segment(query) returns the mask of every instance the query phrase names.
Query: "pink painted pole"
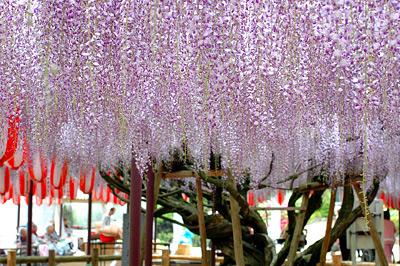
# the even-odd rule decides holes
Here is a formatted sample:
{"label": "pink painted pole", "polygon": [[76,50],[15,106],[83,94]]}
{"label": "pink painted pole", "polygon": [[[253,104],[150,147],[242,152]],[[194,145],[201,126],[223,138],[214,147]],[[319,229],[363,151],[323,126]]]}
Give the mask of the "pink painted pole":
{"label": "pink painted pole", "polygon": [[136,165],[136,161],[132,153],[131,170],[130,193],[130,240],[130,251],[129,266],[140,266],[140,252],[141,254],[140,244],[141,222],[140,224],[141,216],[141,201],[142,179],[138,169]]}
{"label": "pink painted pole", "polygon": [[153,226],[154,202],[154,172],[152,167],[150,163],[148,170],[147,177],[146,206],[146,225],[145,258],[145,266],[152,266],[152,246],[153,230]]}

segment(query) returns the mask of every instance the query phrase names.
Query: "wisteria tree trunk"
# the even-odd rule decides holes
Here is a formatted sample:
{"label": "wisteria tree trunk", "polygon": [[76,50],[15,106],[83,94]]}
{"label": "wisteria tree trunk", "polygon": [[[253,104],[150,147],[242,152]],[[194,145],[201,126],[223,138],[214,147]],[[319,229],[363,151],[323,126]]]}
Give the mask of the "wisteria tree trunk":
{"label": "wisteria tree trunk", "polygon": [[[268,236],[266,224],[257,211],[249,206],[246,200],[246,196],[249,189],[248,182],[242,182],[236,187],[232,185],[225,179],[221,177],[209,177],[200,172],[203,183],[203,194],[206,213],[213,208],[216,212],[205,217],[207,235],[208,239],[212,240],[217,249],[221,250],[225,258],[223,265],[235,265],[234,257],[233,236],[229,199],[229,195],[233,196],[239,204],[242,230],[245,265],[254,266],[282,265],[287,258],[295,226],[295,211],[288,211],[289,222],[288,231],[288,238],[279,254],[275,254],[275,242]],[[161,186],[157,203],[159,207],[155,212],[155,216],[182,225],[194,233],[199,234],[198,216],[196,191],[194,182],[177,179],[168,181]],[[354,221],[358,217],[362,214],[361,209],[352,210],[354,200],[351,187],[346,185],[344,191],[343,205],[331,234],[330,246],[337,240]],[[288,206],[295,206],[296,201],[305,193],[313,190],[306,213],[304,225],[306,225],[312,214],[322,206],[322,196],[327,187],[320,175],[314,175],[312,187],[308,186],[304,189],[294,189]],[[295,265],[314,265],[318,264],[323,238],[304,251],[296,258]],[[127,182],[118,181],[104,174],[104,179],[109,183],[111,187],[129,193]],[[378,191],[379,183],[375,182],[367,193],[368,201],[372,201]],[[169,213],[179,213],[183,219],[183,224],[165,217]],[[190,199],[186,202],[182,197],[183,191]],[[142,194],[145,199],[146,187],[143,187]],[[123,169],[119,175],[123,174]]]}
{"label": "wisteria tree trunk", "polygon": [[[206,200],[206,206],[210,208],[214,200],[217,214],[206,215],[205,219],[206,223],[207,237],[212,240],[217,249],[221,250],[225,257],[225,261],[224,265],[230,265],[234,264],[234,259],[233,236],[228,197],[228,192],[222,189],[223,186],[230,186],[221,179],[215,178],[211,179],[207,178],[205,183],[204,196]],[[239,197],[239,201],[242,229],[245,261],[246,265],[271,265],[272,261],[275,256],[275,248],[272,240],[268,237],[266,225],[258,212],[250,208],[245,200],[243,193],[248,192],[237,190],[232,193],[236,198]],[[186,190],[185,194],[189,196],[189,202],[185,202],[182,198],[179,187],[183,185],[183,181],[175,181],[170,184],[173,188],[167,190],[163,188],[157,203],[161,206],[155,213],[156,217],[161,217],[167,213],[177,212],[182,216],[184,226],[194,233],[199,234],[198,220],[196,204],[196,195],[186,191],[195,191],[195,189]]]}

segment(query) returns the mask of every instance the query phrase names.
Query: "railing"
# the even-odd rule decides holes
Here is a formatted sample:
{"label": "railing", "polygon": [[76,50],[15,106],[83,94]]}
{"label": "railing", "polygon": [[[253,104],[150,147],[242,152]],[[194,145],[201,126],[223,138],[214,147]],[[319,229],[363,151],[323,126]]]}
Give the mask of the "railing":
{"label": "railing", "polygon": [[25,256],[17,257],[16,250],[9,250],[6,258],[0,258],[0,264],[5,264],[8,266],[15,266],[18,264],[41,263],[46,263],[50,266],[56,266],[57,263],[80,262],[86,262],[86,263],[90,262],[92,266],[99,266],[99,262],[104,261],[108,261],[121,260],[121,256],[115,255],[99,255],[99,249],[92,249],[93,255],[77,256],[56,256],[55,251],[53,250],[49,250],[49,257],[37,256]]}
{"label": "railing", "polygon": [[[53,250],[49,250],[49,257],[39,256],[17,256],[16,250],[9,250],[6,257],[0,257],[0,264],[5,264],[8,266],[15,266],[19,264],[25,264],[44,263],[50,266],[55,266],[59,263],[82,262],[91,263],[92,266],[99,266],[100,262],[112,261],[116,261],[121,260],[121,255],[99,255],[99,248],[92,248],[92,255],[76,256],[56,256],[55,251]],[[154,254],[152,259],[160,261],[162,266],[170,266],[172,262],[184,261],[201,262],[201,257],[195,257],[183,255],[170,255],[170,250],[162,250],[162,254],[158,255]],[[223,262],[223,257],[217,257],[216,260],[219,264]],[[208,252],[207,256],[210,256],[212,252]]]}

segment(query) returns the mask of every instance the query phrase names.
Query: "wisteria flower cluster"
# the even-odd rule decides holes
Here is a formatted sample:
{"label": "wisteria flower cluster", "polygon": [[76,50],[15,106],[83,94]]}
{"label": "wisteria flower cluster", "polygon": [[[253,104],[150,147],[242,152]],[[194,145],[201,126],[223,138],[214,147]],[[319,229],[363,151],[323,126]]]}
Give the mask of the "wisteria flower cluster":
{"label": "wisteria flower cluster", "polygon": [[133,150],[142,171],[150,158],[157,160],[168,159],[172,150],[186,147],[198,167],[207,168],[211,152],[221,155],[224,168],[231,168],[237,176],[244,172],[250,172],[255,183],[261,180],[269,170],[271,158],[275,158],[274,168],[267,182],[276,183],[298,168],[305,169],[312,163],[327,165],[332,176],[341,177],[359,158],[363,174],[369,179],[378,175],[388,176],[389,188],[398,189],[400,159],[400,0],[380,1],[317,0],[297,1],[199,1],[63,0],[52,1],[16,0],[2,0],[0,6],[0,127],[4,130],[0,149],[5,150],[7,123],[10,116],[21,116],[21,135],[26,136],[32,154],[36,152],[70,161],[70,174],[76,176],[82,167],[101,164],[112,165],[120,160],[129,162]]}

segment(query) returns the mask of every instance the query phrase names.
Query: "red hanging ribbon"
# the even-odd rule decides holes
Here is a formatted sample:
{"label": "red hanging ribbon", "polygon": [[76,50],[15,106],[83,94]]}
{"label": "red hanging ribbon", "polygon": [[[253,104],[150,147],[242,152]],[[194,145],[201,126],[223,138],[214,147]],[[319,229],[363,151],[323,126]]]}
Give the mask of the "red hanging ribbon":
{"label": "red hanging ribbon", "polygon": [[46,198],[47,194],[47,187],[46,180],[42,180],[44,181],[40,182],[40,195],[38,195],[42,200]]}
{"label": "red hanging ribbon", "polygon": [[52,160],[51,164],[50,177],[50,181],[52,188],[58,189],[58,190],[62,189],[66,182],[68,173],[68,162],[66,161],[65,160],[62,166],[58,185],[55,185],[54,178],[55,180],[55,171],[56,165],[55,160],[56,162],[55,156]]}
{"label": "red hanging ribbon", "polygon": [[50,190],[50,198],[54,198],[55,196],[55,191],[52,187]]}
{"label": "red hanging ribbon", "polygon": [[28,170],[30,177],[30,178],[36,182],[42,182],[47,176],[47,169],[46,162],[44,156],[40,155],[39,156],[39,161],[41,170],[41,174],[40,178],[37,178],[34,171],[34,166],[33,168],[32,162],[29,163]]}
{"label": "red hanging ribbon", "polygon": [[277,193],[277,201],[279,205],[282,205],[284,201],[284,195],[282,191],[280,190],[278,190]]}
{"label": "red hanging ribbon", "polygon": [[83,173],[83,175],[81,171],[80,180],[80,190],[85,194],[90,194],[88,193],[92,192],[94,185],[95,177],[96,171],[95,173],[95,169],[93,166],[92,171],[90,185],[89,189],[86,189],[86,172]]}
{"label": "red hanging ribbon", "polygon": [[14,203],[14,195],[13,191],[14,193],[12,182],[10,185],[9,191],[9,195],[8,199],[12,199]]}
{"label": "red hanging ribbon", "polygon": [[2,180],[3,185],[4,183],[3,190],[4,191],[0,191],[0,195],[4,195],[3,196],[9,191],[10,185],[10,171],[8,167],[2,167],[4,168],[0,168],[0,177]]}
{"label": "red hanging ribbon", "polygon": [[257,199],[258,203],[262,203],[266,201],[265,200],[264,196],[260,195],[260,197],[259,195]]}
{"label": "red hanging ribbon", "polygon": [[392,200],[392,196],[390,195],[388,196],[388,200],[387,204],[388,208],[393,208]]}
{"label": "red hanging ribbon", "polygon": [[27,141],[25,136],[23,145],[22,154],[20,161],[21,162],[16,162],[16,151],[14,154],[5,164],[11,168],[13,170],[17,170],[24,164],[28,157],[28,146]]}
{"label": "red hanging ribbon", "polygon": [[20,196],[19,195],[15,195],[14,199],[13,197],[13,202],[15,205],[19,205],[20,203]]}
{"label": "red hanging ribbon", "polygon": [[111,196],[111,190],[107,185],[106,190],[106,195],[105,202],[108,202],[106,203],[110,202]]}
{"label": "red hanging ribbon", "polygon": [[386,197],[384,192],[381,192],[379,197],[385,204],[386,202]]}
{"label": "red hanging ribbon", "polygon": [[247,200],[250,207],[251,205],[251,207],[255,205],[254,198],[254,193],[253,191],[249,191],[247,196]]}
{"label": "red hanging ribbon", "polygon": [[43,201],[40,197],[36,197],[36,203],[38,206],[42,206],[41,205]]}
{"label": "red hanging ribbon", "polygon": [[20,119],[19,115],[15,115],[17,116],[10,116],[9,120],[8,121],[8,131],[7,136],[6,149],[4,154],[0,159],[0,167],[2,167],[6,161],[13,157],[14,154],[17,149],[18,137]]}
{"label": "red hanging ribbon", "polygon": [[103,184],[100,184],[98,188],[93,191],[93,199],[97,201],[103,201],[103,192],[104,194],[103,188]]}
{"label": "red hanging ribbon", "polygon": [[26,189],[28,186],[26,182],[27,182],[26,178],[25,177],[25,172],[21,170],[17,173],[19,173],[19,192],[21,196],[25,196],[27,194],[27,190]]}
{"label": "red hanging ribbon", "polygon": [[70,177],[69,182],[69,195],[71,200],[75,199],[76,195],[75,194],[75,183],[72,177]]}

